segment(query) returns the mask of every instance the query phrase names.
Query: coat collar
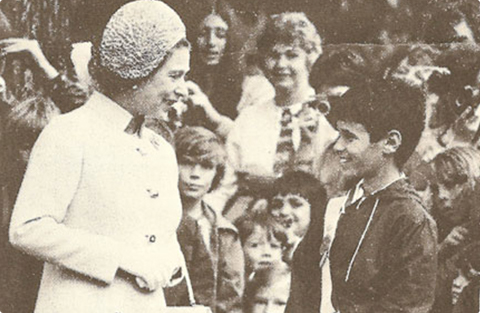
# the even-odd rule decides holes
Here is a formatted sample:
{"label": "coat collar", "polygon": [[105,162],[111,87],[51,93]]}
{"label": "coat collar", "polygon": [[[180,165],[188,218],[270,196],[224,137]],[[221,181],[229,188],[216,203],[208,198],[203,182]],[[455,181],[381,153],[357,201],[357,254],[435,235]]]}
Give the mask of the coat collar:
{"label": "coat collar", "polygon": [[116,129],[123,131],[127,128],[133,117],[133,115],[111,99],[97,91],[94,91],[87,104],[91,110],[95,111],[99,118],[107,124]]}

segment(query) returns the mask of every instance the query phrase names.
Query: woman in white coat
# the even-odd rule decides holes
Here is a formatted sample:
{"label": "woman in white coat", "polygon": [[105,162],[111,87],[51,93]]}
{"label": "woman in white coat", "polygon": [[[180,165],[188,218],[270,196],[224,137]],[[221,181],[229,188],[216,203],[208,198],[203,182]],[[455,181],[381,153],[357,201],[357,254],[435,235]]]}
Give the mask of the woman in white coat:
{"label": "woman in white coat", "polygon": [[10,241],[16,247],[45,261],[45,265],[35,311],[52,313],[75,312],[101,313],[160,312],[165,306],[162,288],[180,279],[184,261],[176,237],[176,230],[181,218],[181,204],[177,185],[178,175],[174,150],[164,139],[142,125],[145,116],[166,114],[170,106],[186,95],[185,76],[189,69],[189,45],[185,38],[185,28],[179,16],[169,7],[160,1],[140,0],[125,4],[111,17],[98,44],[94,45],[93,75],[97,80],[97,90],[83,107],[54,119],[44,130],[35,144],[14,210],[10,228]]}

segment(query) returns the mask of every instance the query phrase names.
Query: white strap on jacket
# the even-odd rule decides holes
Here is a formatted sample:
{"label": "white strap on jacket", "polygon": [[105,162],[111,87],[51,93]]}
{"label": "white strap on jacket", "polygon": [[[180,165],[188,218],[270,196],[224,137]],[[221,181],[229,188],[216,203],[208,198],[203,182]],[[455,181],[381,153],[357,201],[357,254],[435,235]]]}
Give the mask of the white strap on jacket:
{"label": "white strap on jacket", "polygon": [[350,262],[348,267],[346,276],[345,281],[348,281],[352,267],[357,255],[364,240],[369,227],[372,221],[377,208],[378,207],[379,199],[377,198],[376,200],[368,221],[360,239],[358,243],[355,251]]}

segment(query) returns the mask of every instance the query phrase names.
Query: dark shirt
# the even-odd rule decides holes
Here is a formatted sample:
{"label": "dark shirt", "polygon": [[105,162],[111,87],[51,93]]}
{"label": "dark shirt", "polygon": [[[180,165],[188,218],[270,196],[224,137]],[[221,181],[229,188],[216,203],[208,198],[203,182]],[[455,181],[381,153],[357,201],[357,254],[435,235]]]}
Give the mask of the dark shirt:
{"label": "dark shirt", "polygon": [[[322,243],[326,202],[324,201],[317,206],[321,210],[311,211],[311,223],[305,236],[294,253],[291,266],[292,268],[292,276],[290,294],[285,313],[320,313],[321,289],[321,274],[320,261],[322,256],[320,253],[320,247]],[[325,192],[323,189],[318,191],[320,195],[318,199],[326,199]]]}

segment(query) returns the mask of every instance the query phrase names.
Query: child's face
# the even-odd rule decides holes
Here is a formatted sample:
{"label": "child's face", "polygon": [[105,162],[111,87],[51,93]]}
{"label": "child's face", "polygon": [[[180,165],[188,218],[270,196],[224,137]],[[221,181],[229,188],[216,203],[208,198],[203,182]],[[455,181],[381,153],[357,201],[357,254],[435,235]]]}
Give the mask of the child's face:
{"label": "child's face", "polygon": [[292,230],[295,235],[299,237],[303,237],[308,229],[310,221],[310,213],[311,207],[308,201],[300,195],[290,194],[285,195],[278,195],[273,198],[270,205],[270,212],[283,227],[288,230]]}
{"label": "child's face", "polygon": [[467,183],[457,183],[442,179],[439,179],[437,183],[433,187],[433,197],[434,205],[438,213],[444,218],[455,224],[461,223],[465,219],[468,212],[468,208],[464,203],[464,191],[470,188]]}
{"label": "child's face", "polygon": [[480,276],[480,272],[470,267],[470,269],[468,273],[464,273],[464,271],[460,270],[458,272],[458,276],[454,279],[452,287],[452,304],[456,304],[462,292],[469,284],[475,282],[473,281],[478,282]]}
{"label": "child's face", "polygon": [[187,164],[179,164],[179,187],[182,197],[194,200],[200,200],[211,188],[213,180],[216,174],[216,167],[207,167],[197,163],[195,164],[189,163]]}
{"label": "child's face", "polygon": [[282,254],[282,250],[280,242],[268,234],[267,230],[257,224],[254,228],[252,233],[246,240],[243,247],[246,265],[248,269],[255,270],[259,268],[271,266],[281,261]]}
{"label": "child's face", "polygon": [[287,279],[280,279],[272,285],[259,289],[253,301],[252,312],[250,313],[282,313],[285,311],[286,305],[289,295],[290,286]]}

